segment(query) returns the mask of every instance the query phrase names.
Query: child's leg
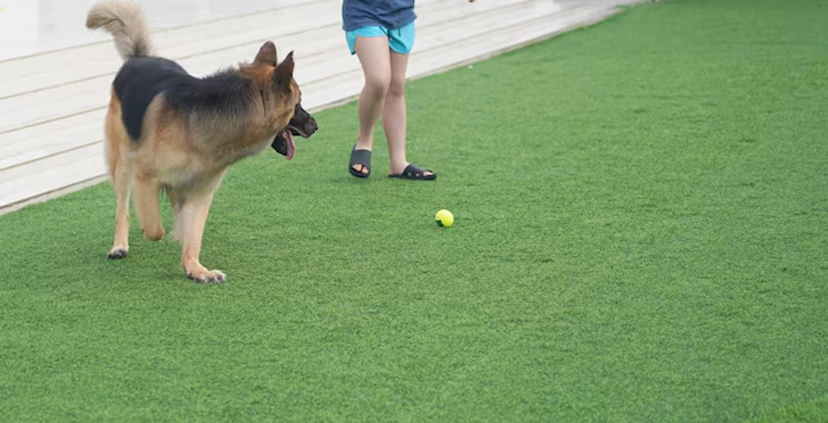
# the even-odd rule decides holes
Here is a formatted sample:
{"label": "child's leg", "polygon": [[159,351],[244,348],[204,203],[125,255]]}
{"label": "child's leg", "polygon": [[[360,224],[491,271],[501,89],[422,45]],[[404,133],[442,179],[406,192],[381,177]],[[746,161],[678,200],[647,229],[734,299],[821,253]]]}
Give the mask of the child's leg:
{"label": "child's leg", "polygon": [[[365,82],[358,101],[359,133],[356,149],[372,150],[374,128],[383,108],[384,102],[391,78],[391,69],[389,61],[388,39],[384,37],[358,37],[356,42],[355,49],[363,70]],[[358,164],[353,167],[358,172],[368,173],[368,169],[364,169]]]}
{"label": "child's leg", "polygon": [[408,55],[390,51],[391,77],[389,88],[385,98],[382,114],[383,128],[387,139],[390,159],[389,174],[401,174],[408,164],[406,157],[406,146],[407,112],[404,94],[405,88],[405,78],[408,59]]}
{"label": "child's leg", "polygon": [[[407,112],[404,94],[405,90],[406,74],[409,54],[413,46],[416,35],[414,22],[402,28],[389,31],[389,38],[390,84],[385,99],[382,113],[383,127],[388,143],[390,160],[391,162],[389,171],[391,175],[401,175],[408,165],[406,157],[406,146]],[[431,176],[433,172],[425,171],[422,176]]]}
{"label": "child's leg", "polygon": [[389,174],[401,174],[407,165],[405,148],[406,142],[406,130],[407,126],[406,105],[404,96],[405,84],[405,76],[408,59],[408,55],[394,52],[390,50],[391,78],[389,88],[386,94],[382,114],[383,129],[386,136],[389,150],[390,162]]}
{"label": "child's leg", "polygon": [[[383,128],[387,138],[391,162],[389,173],[397,175],[403,173],[408,163],[406,159],[406,130],[407,126],[406,105],[404,96],[406,71],[408,59],[408,55],[390,51],[391,81],[385,100],[382,114]],[[423,175],[430,176],[432,172],[426,171]]]}

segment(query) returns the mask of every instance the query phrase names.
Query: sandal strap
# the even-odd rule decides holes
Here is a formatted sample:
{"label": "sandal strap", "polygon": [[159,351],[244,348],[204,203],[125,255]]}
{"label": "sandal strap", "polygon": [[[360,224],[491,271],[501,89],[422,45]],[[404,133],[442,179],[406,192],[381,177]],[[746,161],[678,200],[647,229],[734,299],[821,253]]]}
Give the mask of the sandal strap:
{"label": "sandal strap", "polygon": [[429,170],[424,169],[416,164],[410,164],[404,169],[403,174],[409,177],[419,178],[424,176],[426,172],[432,172]]}
{"label": "sandal strap", "polygon": [[[370,164],[371,162],[372,151],[363,149],[357,150],[355,144],[350,155],[349,172],[355,176],[366,177],[370,174],[371,168]],[[354,170],[353,166],[357,164],[368,170],[368,173],[362,173]]]}
{"label": "sandal strap", "polygon": [[361,150],[353,149],[351,153],[350,162],[351,167],[356,164],[360,164],[370,169],[370,165],[372,152],[371,150]]}
{"label": "sandal strap", "polygon": [[[426,169],[414,164],[409,164],[400,175],[389,175],[390,177],[406,179],[417,180],[431,180],[436,179],[437,176],[432,170]],[[431,172],[431,175],[425,175],[426,172]]]}

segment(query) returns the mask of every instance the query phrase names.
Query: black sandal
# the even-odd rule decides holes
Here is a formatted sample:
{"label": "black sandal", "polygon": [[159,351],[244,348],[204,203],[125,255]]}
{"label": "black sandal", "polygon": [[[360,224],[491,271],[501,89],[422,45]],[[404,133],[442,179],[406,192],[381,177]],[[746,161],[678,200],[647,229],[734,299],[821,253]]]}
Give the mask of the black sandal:
{"label": "black sandal", "polygon": [[[393,175],[389,175],[390,178],[397,178],[415,180],[433,180],[437,178],[437,175],[430,170],[424,169],[414,164],[409,164],[404,170],[401,174]],[[426,175],[425,172],[431,172],[431,175]]]}
{"label": "black sandal", "polygon": [[[360,178],[367,178],[371,172],[370,164],[372,151],[370,150],[357,150],[355,144],[351,153],[349,167],[348,169],[351,175]],[[354,165],[361,165],[362,169],[358,171],[354,169]],[[367,170],[367,173],[363,173],[362,170]]]}

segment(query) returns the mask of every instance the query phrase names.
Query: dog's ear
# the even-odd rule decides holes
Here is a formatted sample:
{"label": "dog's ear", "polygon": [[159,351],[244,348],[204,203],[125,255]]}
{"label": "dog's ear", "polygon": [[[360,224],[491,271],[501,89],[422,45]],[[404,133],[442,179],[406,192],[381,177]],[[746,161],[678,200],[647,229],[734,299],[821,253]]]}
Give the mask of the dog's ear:
{"label": "dog's ear", "polygon": [[254,61],[254,65],[265,65],[276,66],[277,62],[277,53],[275,44],[271,41],[268,41],[263,44],[258,53]]}
{"label": "dog's ear", "polygon": [[283,61],[277,65],[274,74],[274,80],[288,87],[292,79],[295,65],[293,57],[293,51],[291,51]]}

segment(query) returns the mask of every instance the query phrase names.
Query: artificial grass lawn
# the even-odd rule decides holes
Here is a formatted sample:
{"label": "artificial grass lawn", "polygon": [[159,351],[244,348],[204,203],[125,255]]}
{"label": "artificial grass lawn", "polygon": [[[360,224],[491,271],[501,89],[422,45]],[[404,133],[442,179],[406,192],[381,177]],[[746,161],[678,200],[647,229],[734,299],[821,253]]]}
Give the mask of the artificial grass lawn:
{"label": "artificial grass lawn", "polygon": [[[0,217],[0,421],[596,421],[657,422],[828,421],[828,187],[826,101],[828,94],[828,3],[822,1],[700,0],[641,5],[606,22],[481,63],[408,84],[410,159],[440,173],[433,184],[387,179],[387,152],[379,134],[371,179],[362,181],[346,174],[347,156],[357,131],[354,104],[316,114],[322,129],[310,140],[300,142],[292,163],[271,151],[233,167],[217,195],[206,230],[202,262],[228,272],[228,284],[202,287],[183,278],[177,242],[144,242],[134,219],[129,258],[107,261],[114,219],[114,196],[106,184]],[[440,230],[431,219],[439,208],[452,209],[457,219],[454,228]]]}

